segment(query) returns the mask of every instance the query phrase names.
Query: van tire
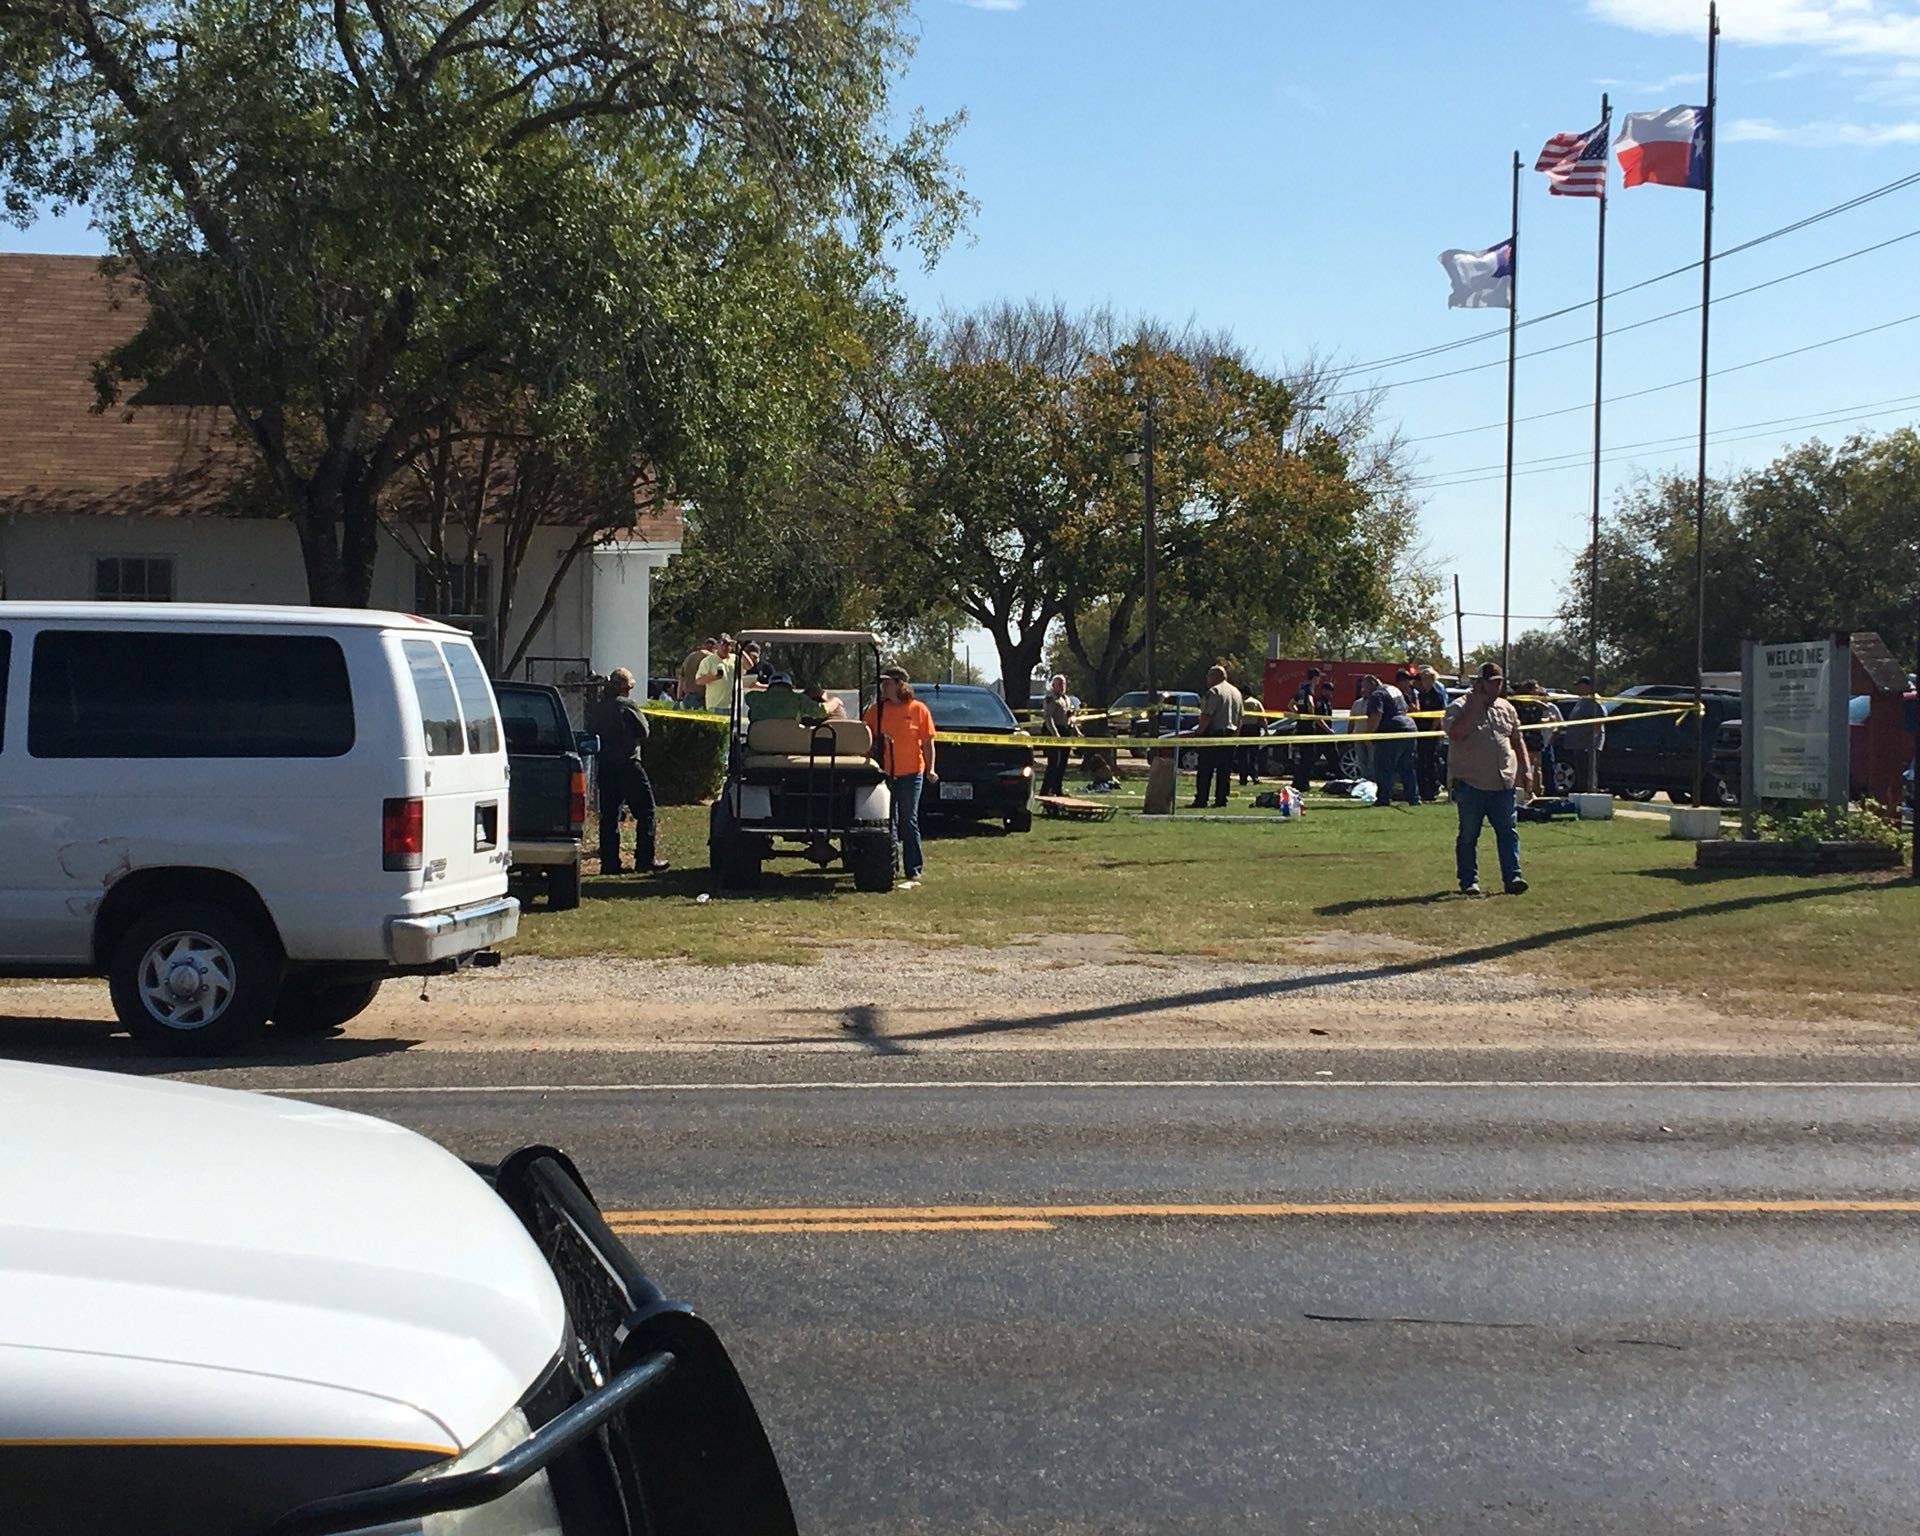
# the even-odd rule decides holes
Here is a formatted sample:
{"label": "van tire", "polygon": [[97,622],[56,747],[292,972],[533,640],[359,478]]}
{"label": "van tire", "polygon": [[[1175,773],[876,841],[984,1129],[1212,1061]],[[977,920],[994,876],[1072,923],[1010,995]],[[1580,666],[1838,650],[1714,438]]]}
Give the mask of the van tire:
{"label": "van tire", "polygon": [[844,862],[852,875],[855,888],[861,892],[880,893],[891,892],[895,882],[895,839],[890,831],[847,834],[843,846]]}
{"label": "van tire", "polygon": [[321,981],[290,979],[283,983],[272,1011],[272,1019],[277,1028],[296,1033],[311,1034],[324,1033],[344,1025],[371,1005],[381,988],[381,980],[329,984]]}
{"label": "van tire", "polygon": [[581,901],[581,868],[578,862],[553,868],[546,874],[546,891],[549,909],[557,911],[578,909]]}
{"label": "van tire", "polygon": [[1005,820],[1005,829],[1010,835],[1030,832],[1033,825],[1032,809],[1024,807],[1009,814]]}
{"label": "van tire", "polygon": [[[276,944],[231,909],[215,903],[184,901],[157,906],[134,919],[115,946],[108,963],[109,989],[116,1016],[139,1045],[158,1054],[208,1056],[226,1053],[258,1037],[279,993],[283,961]],[[158,971],[169,951],[201,972],[216,991],[226,992],[197,1004],[191,998],[175,1008],[166,1001],[166,977]],[[196,1011],[212,1011],[204,1023],[191,1022]],[[169,1022],[169,1008],[184,1021]]]}

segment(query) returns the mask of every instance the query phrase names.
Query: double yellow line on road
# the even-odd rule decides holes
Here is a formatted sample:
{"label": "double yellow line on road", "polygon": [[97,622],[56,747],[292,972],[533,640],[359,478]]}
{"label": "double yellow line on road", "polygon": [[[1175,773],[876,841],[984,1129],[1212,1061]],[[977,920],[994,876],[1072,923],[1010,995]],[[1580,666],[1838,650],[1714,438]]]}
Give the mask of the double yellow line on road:
{"label": "double yellow line on road", "polygon": [[1062,1223],[1114,1220],[1148,1221],[1448,1217],[1920,1215],[1920,1198],[1777,1198],[1769,1199],[1568,1199],[1179,1203],[776,1207],[628,1210],[605,1213],[615,1232],[631,1236],[745,1234],[1047,1231]]}

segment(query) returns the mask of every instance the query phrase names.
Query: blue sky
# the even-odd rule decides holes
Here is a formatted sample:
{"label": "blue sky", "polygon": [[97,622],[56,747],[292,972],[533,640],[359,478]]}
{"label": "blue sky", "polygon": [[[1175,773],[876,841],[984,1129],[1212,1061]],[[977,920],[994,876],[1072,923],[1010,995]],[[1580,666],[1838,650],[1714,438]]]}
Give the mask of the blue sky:
{"label": "blue sky", "polygon": [[[919,0],[920,48],[900,96],[937,116],[964,107],[970,115],[953,148],[980,209],[970,231],[931,272],[903,270],[903,287],[923,312],[1033,295],[1227,327],[1269,365],[1317,352],[1350,364],[1502,328],[1500,312],[1448,311],[1440,250],[1493,244],[1507,230],[1510,153],[1524,156],[1520,318],[1591,298],[1594,203],[1550,196],[1530,164],[1551,132],[1591,126],[1604,88],[1620,113],[1704,100],[1704,3],[1681,0]],[[1716,246],[1722,249],[1920,168],[1920,0],[1726,0]],[[1492,367],[1388,393],[1381,421],[1417,440],[1429,553],[1443,573],[1460,573],[1468,610],[1498,612],[1504,343],[1495,338],[1421,366],[1356,375],[1383,383],[1482,362]],[[1919,320],[1713,381],[1714,471],[1762,462],[1790,442],[1913,421],[1920,395]],[[1920,237],[1715,307],[1713,361],[1721,368],[1920,313]],[[1514,611],[1550,614],[1587,526],[1588,470],[1575,465],[1515,480]],[[1729,292],[1920,228],[1920,187],[1715,264],[1715,291]],[[1698,258],[1701,202],[1696,193],[1617,186],[1610,213],[1610,288]],[[1606,470],[1608,495],[1638,473],[1691,464],[1696,397],[1690,384],[1608,407],[1609,445],[1685,439],[1666,449],[1631,448]],[[1698,366],[1698,322],[1691,313],[1616,337],[1606,348],[1609,394],[1689,379]],[[1520,362],[1519,415],[1584,406],[1591,398],[1591,344]],[[1586,453],[1591,418],[1582,410],[1519,426],[1516,460]],[[1697,273],[1649,286],[1608,306],[1616,326],[1695,302]],[[5,249],[97,250],[82,218],[0,230]],[[1590,310],[1521,330],[1522,351],[1591,336]],[[1498,636],[1498,618],[1468,618],[1467,643]]]}
{"label": "blue sky", "polygon": [[[923,311],[1028,294],[1226,326],[1269,364],[1319,352],[1351,364],[1491,330],[1496,338],[1423,365],[1359,375],[1382,383],[1482,362],[1494,367],[1389,392],[1381,420],[1412,438],[1492,426],[1414,445],[1423,475],[1484,482],[1423,491],[1429,552],[1444,573],[1460,573],[1467,610],[1499,611],[1504,313],[1448,310],[1440,250],[1491,245],[1507,230],[1511,152],[1523,154],[1520,319],[1592,298],[1595,203],[1549,196],[1532,160],[1551,132],[1592,126],[1605,89],[1619,113],[1704,101],[1705,4],[1686,0],[1344,0],[921,0],[921,47],[902,96],[937,115],[964,106],[970,115],[953,148],[980,209],[970,235],[930,273],[904,271],[905,289]],[[1726,0],[1720,62],[1721,140],[1714,244],[1723,249],[1920,168],[1920,4],[1913,0]],[[1765,461],[1790,442],[1912,422],[1920,405],[1920,321],[1712,381],[1709,422],[1728,437],[1709,451],[1715,473]],[[1714,307],[1713,366],[1721,368],[1920,312],[1920,238]],[[1514,612],[1550,614],[1588,525],[1589,472],[1583,456],[1572,467],[1515,479]],[[1920,187],[1715,264],[1716,293],[1747,286],[1920,228]],[[1609,211],[1609,288],[1698,259],[1700,195],[1666,188],[1617,189]],[[1668,450],[1634,449],[1606,469],[1607,496],[1639,472],[1691,464],[1698,398],[1691,384],[1608,407],[1609,445],[1686,438]],[[1588,343],[1518,364],[1518,415],[1591,403],[1591,312],[1522,329],[1520,351],[1588,337]],[[1609,340],[1607,394],[1688,379],[1698,371],[1698,316],[1692,312]],[[1583,410],[1518,427],[1516,462],[1589,450],[1592,418]],[[1663,281],[1608,305],[1609,328],[1698,302],[1698,273]],[[1498,636],[1499,619],[1467,619],[1467,644]],[[1843,415],[1836,426],[1760,425]]]}

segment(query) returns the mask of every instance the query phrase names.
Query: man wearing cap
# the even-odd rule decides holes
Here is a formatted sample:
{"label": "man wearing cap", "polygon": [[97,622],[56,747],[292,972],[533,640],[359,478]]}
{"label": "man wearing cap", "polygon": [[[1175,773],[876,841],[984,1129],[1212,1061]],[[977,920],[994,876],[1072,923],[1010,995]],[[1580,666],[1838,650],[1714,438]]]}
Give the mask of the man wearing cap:
{"label": "man wearing cap", "polygon": [[717,639],[713,650],[707,657],[696,674],[695,681],[703,691],[705,708],[711,712],[725,713],[730,710],[734,668],[738,663],[732,658],[733,644],[731,635],[722,633]]}
{"label": "man wearing cap", "polygon": [[1447,707],[1443,724],[1449,744],[1449,787],[1458,811],[1456,871],[1461,894],[1476,896],[1483,894],[1477,880],[1477,844],[1483,821],[1493,824],[1504,889],[1510,895],[1524,894],[1528,887],[1520,868],[1515,786],[1529,775],[1528,749],[1516,710],[1504,697],[1505,679],[1497,663],[1483,664],[1470,692]]}
{"label": "man wearing cap", "polygon": [[698,646],[683,659],[677,675],[676,704],[683,709],[697,709],[704,703],[704,689],[696,680],[713,655],[718,643],[715,637],[707,637],[699,642]]}
{"label": "man wearing cap", "polygon": [[629,668],[613,668],[599,697],[589,704],[586,720],[589,730],[602,738],[597,764],[601,875],[620,875],[620,830],[623,808],[632,810],[636,823],[634,866],[640,872],[665,872],[668,862],[656,857],[656,802],[642,753],[648,734],[648,719],[632,696],[636,680]]}
{"label": "man wearing cap", "polygon": [[1422,734],[1416,743],[1416,773],[1422,799],[1429,802],[1438,801],[1441,784],[1440,752],[1442,742],[1438,734],[1449,700],[1445,688],[1439,684],[1435,668],[1424,664],[1416,672],[1414,694],[1415,724]]}
{"label": "man wearing cap", "polygon": [[1596,695],[1595,679],[1583,676],[1575,681],[1574,690],[1577,697],[1562,709],[1567,724],[1558,734],[1558,749],[1563,759],[1572,763],[1576,772],[1576,781],[1584,792],[1598,791],[1597,753],[1604,750],[1605,736],[1604,725],[1580,723],[1604,721],[1606,711]]}
{"label": "man wearing cap", "polygon": [[905,882],[918,882],[922,877],[924,865],[918,813],[924,785],[938,782],[935,766],[935,726],[926,705],[916,698],[905,670],[894,665],[881,670],[878,700],[862,716],[874,738],[876,754],[889,781],[893,823]]}

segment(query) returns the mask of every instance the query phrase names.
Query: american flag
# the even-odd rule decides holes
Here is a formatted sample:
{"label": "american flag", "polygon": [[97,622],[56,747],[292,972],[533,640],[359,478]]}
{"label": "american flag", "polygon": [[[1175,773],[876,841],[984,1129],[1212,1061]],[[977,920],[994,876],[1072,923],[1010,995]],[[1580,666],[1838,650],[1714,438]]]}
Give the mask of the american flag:
{"label": "american flag", "polygon": [[1549,139],[1540,153],[1534,170],[1548,174],[1551,193],[1555,195],[1604,197],[1606,189],[1608,158],[1608,122],[1604,121],[1586,132],[1561,132]]}

